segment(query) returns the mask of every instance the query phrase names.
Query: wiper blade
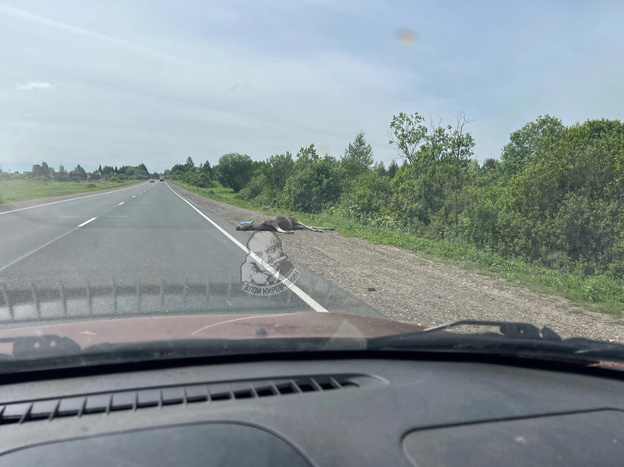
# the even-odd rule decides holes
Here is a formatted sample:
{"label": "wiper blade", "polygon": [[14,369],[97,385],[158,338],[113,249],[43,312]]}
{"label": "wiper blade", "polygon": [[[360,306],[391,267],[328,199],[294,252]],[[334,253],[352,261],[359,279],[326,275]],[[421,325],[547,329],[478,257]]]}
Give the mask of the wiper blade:
{"label": "wiper blade", "polygon": [[[458,352],[525,357],[560,358],[586,363],[595,363],[599,361],[624,361],[624,344],[610,343],[583,338],[562,339],[555,331],[547,327],[541,329],[527,323],[467,320],[453,322],[412,333],[374,338],[368,340],[367,350],[401,350],[425,352]],[[464,325],[498,327],[499,333],[462,334],[443,331]]]}
{"label": "wiper blade", "polygon": [[44,357],[47,358],[79,353],[81,352],[81,348],[76,342],[69,338],[55,335],[36,335],[34,336],[24,336],[4,338],[0,338],[0,344],[5,343],[13,344],[12,355],[8,358],[21,359],[32,359]]}
{"label": "wiper blade", "polygon": [[476,326],[499,327],[500,334],[506,337],[511,338],[540,339],[555,341],[562,341],[561,337],[554,331],[546,326],[541,329],[531,324],[520,322],[488,321],[473,320],[460,320],[437,326],[428,328],[418,334],[432,333],[465,325]]}

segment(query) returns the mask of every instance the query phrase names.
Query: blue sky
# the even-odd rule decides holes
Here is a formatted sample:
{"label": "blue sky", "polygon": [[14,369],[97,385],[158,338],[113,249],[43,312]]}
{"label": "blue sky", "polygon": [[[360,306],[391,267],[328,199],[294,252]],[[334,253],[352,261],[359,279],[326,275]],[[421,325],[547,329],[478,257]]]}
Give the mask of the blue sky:
{"label": "blue sky", "polygon": [[569,124],[593,118],[623,119],[624,107],[624,1],[540,1],[504,2],[323,0],[298,1],[90,1],[0,1],[0,168],[23,171],[42,161],[72,169],[78,162],[90,171],[101,165],[146,164],[150,171],[161,171],[191,156],[196,163],[208,160],[214,165],[223,153],[240,152],[259,160],[314,143],[320,152],[340,156],[358,131],[364,131],[377,159],[389,163],[397,154],[388,143],[389,122],[395,113],[415,113],[451,124],[460,110],[472,121],[468,128],[476,140],[475,158],[497,157],[512,132],[541,115],[550,114]]}

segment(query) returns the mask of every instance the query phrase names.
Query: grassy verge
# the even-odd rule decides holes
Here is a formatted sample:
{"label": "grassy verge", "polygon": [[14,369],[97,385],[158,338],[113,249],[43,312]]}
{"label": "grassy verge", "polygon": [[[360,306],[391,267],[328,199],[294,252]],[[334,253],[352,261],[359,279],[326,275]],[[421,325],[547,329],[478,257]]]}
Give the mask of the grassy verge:
{"label": "grassy verge", "polygon": [[89,182],[61,182],[51,181],[45,182],[37,180],[9,180],[7,181],[0,181],[0,204],[10,202],[42,198],[94,191],[121,187],[137,183],[137,180],[118,182],[103,181]]}
{"label": "grassy verge", "polygon": [[[458,242],[427,239],[400,232],[368,226],[346,219],[336,214],[324,213],[316,215],[279,210],[280,213],[295,216],[303,222],[313,225],[332,226],[343,236],[363,239],[373,243],[394,246],[421,253],[440,259],[447,263],[453,264],[482,273],[495,278],[503,278],[511,284],[523,286],[533,291],[561,296],[586,308],[618,316],[624,315],[624,281],[618,281],[602,276],[594,276],[584,277],[560,271],[548,269],[536,264],[531,264],[518,260],[506,259],[495,253],[480,250],[472,245]],[[236,198],[232,190],[221,187],[204,189],[177,182],[180,186],[203,196],[241,207],[249,208],[268,214],[276,214],[277,210]]]}

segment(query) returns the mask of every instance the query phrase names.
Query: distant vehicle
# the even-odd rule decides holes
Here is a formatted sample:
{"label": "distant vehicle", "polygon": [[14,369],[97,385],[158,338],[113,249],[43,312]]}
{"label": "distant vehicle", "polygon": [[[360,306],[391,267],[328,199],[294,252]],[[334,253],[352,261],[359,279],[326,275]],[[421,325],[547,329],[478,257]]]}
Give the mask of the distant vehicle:
{"label": "distant vehicle", "polygon": [[164,176],[161,176],[160,179],[160,181],[164,181]]}
{"label": "distant vehicle", "polygon": [[154,183],[156,181],[154,179],[150,179],[149,181],[150,183]]}

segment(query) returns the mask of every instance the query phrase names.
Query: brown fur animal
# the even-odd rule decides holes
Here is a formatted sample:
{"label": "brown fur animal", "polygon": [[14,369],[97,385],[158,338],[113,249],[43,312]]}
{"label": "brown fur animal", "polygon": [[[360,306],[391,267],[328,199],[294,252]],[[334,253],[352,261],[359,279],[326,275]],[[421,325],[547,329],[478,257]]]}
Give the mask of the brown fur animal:
{"label": "brown fur animal", "polygon": [[293,234],[295,230],[308,230],[316,232],[323,232],[326,230],[334,230],[333,228],[315,227],[304,224],[294,217],[288,216],[278,215],[268,219],[267,219],[258,224],[251,223],[237,226],[236,230],[244,231],[253,230],[267,230],[285,234]]}

